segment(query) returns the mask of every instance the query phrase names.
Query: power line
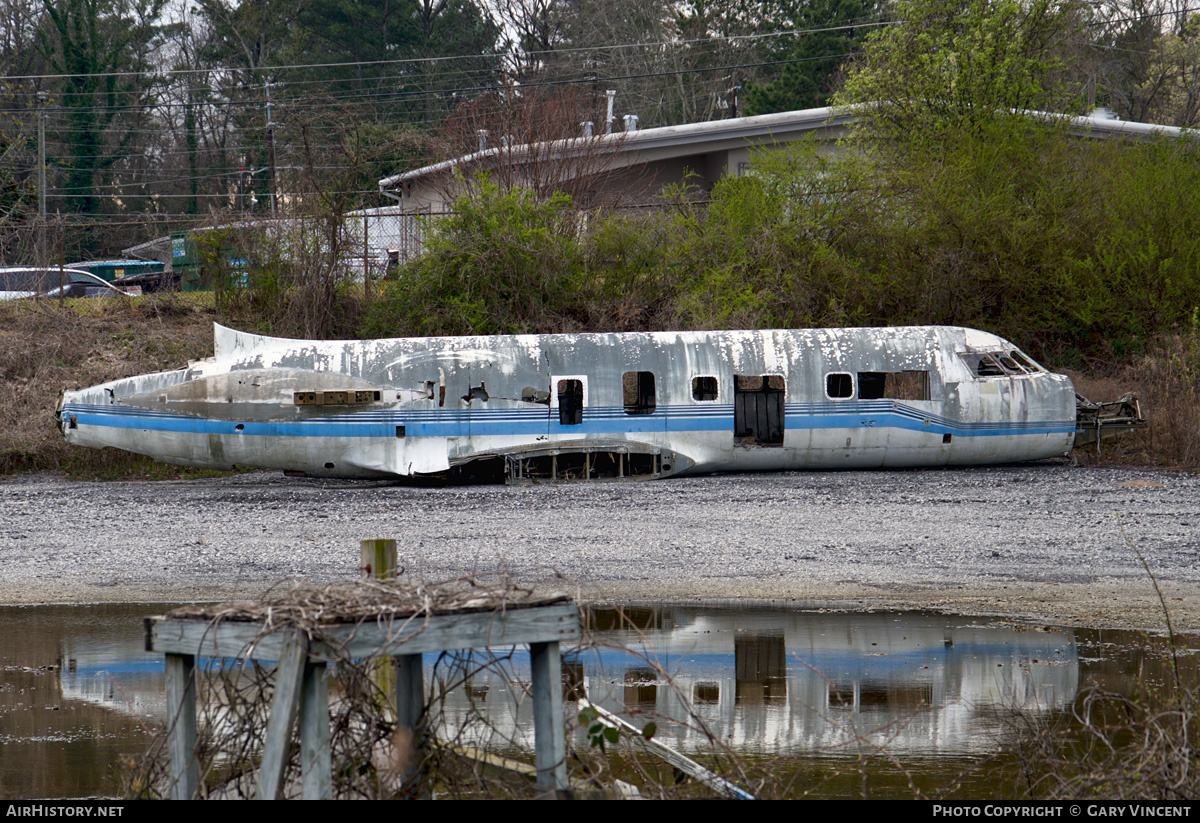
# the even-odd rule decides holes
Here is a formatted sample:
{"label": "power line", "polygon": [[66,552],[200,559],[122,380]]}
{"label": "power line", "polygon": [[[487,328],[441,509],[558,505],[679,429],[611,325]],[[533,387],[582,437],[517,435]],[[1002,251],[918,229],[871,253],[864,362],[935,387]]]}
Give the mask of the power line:
{"label": "power line", "polygon": [[[231,66],[199,68],[89,73],[83,76],[100,78],[117,77],[136,77],[157,78],[221,72],[244,73],[280,72],[312,69],[357,68],[377,66],[424,65],[460,60],[501,60],[517,55],[523,59],[647,47],[684,46],[704,43],[749,41],[792,36],[902,25],[906,20],[869,20],[836,26],[785,30],[747,34],[583,46],[524,52],[518,55],[501,52],[484,52],[462,55],[428,56],[377,60],[282,64],[237,67]],[[1178,16],[1200,11],[1200,7],[1188,7],[1180,9],[1092,21],[1087,26],[1095,27],[1124,22],[1134,22],[1170,16]],[[6,76],[5,81],[30,81],[64,79],[80,76],[72,74],[30,74]],[[325,80],[297,82],[331,82]]]}
{"label": "power line", "polygon": [[[666,40],[571,47],[523,53],[525,57],[538,57],[635,48],[692,45],[701,43],[750,41],[761,39],[896,25],[904,21],[868,21],[835,26],[740,35],[732,35],[676,40]],[[252,67],[221,67],[221,71],[258,73],[312,69],[344,68],[391,65],[414,65],[447,62],[457,60],[504,59],[505,53],[475,53],[468,55],[453,55],[401,58],[385,60],[347,61],[301,64],[283,64]],[[129,71],[94,73],[85,76],[102,78],[111,77],[161,77],[200,74],[214,71],[213,67],[192,69],[172,69],[153,71]],[[9,81],[30,81],[60,79],[68,79],[78,75],[66,74],[32,74],[5,77]]]}
{"label": "power line", "polygon": [[[600,83],[617,83],[621,81],[738,70],[844,58],[851,57],[852,52],[811,57],[774,60],[616,75],[600,75],[592,73],[581,77],[538,81],[522,84],[516,91],[532,89]],[[354,100],[366,97],[396,101],[417,101],[431,94],[436,96],[459,95],[499,89],[496,85],[473,85],[444,88],[395,92],[375,92],[355,95]],[[49,114],[67,114],[80,110],[105,111],[176,110],[188,107],[186,102],[159,103],[136,105],[131,104],[86,106],[46,106],[45,111]],[[329,101],[283,98],[278,104],[285,110],[328,109],[335,107],[331,104],[347,99],[334,96]],[[248,108],[262,106],[262,99],[234,101],[231,105]]]}

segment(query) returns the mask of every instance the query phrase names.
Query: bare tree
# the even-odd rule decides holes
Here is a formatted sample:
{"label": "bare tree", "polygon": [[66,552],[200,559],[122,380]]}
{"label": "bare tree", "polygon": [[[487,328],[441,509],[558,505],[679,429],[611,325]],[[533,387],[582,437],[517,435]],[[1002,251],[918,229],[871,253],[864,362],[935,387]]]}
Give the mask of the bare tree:
{"label": "bare tree", "polygon": [[530,190],[541,199],[560,193],[570,196],[581,209],[619,201],[626,191],[609,189],[606,185],[627,135],[620,133],[605,135],[589,124],[596,122],[598,113],[588,95],[577,90],[542,89],[512,90],[470,103],[456,112],[446,127],[452,143],[462,152],[462,160],[443,176],[447,196],[459,191],[464,182],[469,188],[475,171],[486,171],[493,182],[504,188],[517,187]]}
{"label": "bare tree", "polygon": [[1106,104],[1124,119],[1181,126],[1193,126],[1200,122],[1200,18],[1185,0],[1111,0],[1097,12],[1094,25],[1097,32],[1088,71],[1096,102]]}

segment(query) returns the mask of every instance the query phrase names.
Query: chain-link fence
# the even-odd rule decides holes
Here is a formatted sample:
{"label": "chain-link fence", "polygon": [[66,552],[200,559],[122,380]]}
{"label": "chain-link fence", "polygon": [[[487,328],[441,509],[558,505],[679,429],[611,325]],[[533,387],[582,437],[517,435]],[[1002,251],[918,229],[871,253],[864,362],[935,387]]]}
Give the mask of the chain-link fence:
{"label": "chain-link fence", "polygon": [[432,222],[450,215],[448,213],[412,212],[404,211],[398,206],[364,210],[348,215],[348,220],[358,222],[363,252],[360,256],[360,267],[364,268],[372,279],[384,278],[395,275],[399,266],[421,255],[424,251]]}

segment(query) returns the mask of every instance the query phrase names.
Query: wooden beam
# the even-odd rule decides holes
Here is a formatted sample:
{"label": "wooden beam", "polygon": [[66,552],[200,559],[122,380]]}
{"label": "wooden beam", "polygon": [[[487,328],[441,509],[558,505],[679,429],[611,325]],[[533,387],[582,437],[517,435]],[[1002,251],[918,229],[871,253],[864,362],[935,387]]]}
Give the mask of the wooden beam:
{"label": "wooden beam", "polygon": [[581,709],[589,708],[596,712],[599,721],[607,725],[622,730],[630,741],[646,749],[677,769],[700,781],[727,798],[750,800],[755,799],[752,795],[716,774],[672,748],[658,741],[646,738],[637,727],[620,717],[587,700],[580,698],[579,705]]}
{"label": "wooden beam", "polygon": [[308,662],[304,668],[299,723],[300,729],[303,800],[319,800],[330,799],[332,794],[332,762],[327,670],[327,664]]}
{"label": "wooden beam", "polygon": [[[423,726],[425,703],[425,693],[423,677],[423,660],[420,654],[396,656],[395,661],[396,700],[395,711],[398,733],[410,735],[411,755],[403,774],[403,782],[408,786],[420,780],[420,768],[424,757],[425,731]],[[404,742],[397,739],[396,744]]]}
{"label": "wooden beam", "polygon": [[[545,642],[560,642],[578,639],[580,631],[578,609],[573,603],[526,608],[510,608],[502,611],[369,620],[362,623],[322,626],[320,631],[330,642],[310,644],[309,654],[312,659],[332,662],[344,657],[361,658],[379,655],[411,654]],[[287,633],[282,631],[263,636],[261,623],[225,621],[215,625],[203,620],[147,617],[150,629],[147,650],[165,653],[231,658],[280,659]]]}
{"label": "wooden beam", "polygon": [[363,577],[382,581],[396,578],[398,566],[396,542],[394,539],[365,539],[360,541],[361,559],[361,566],[360,571]]}
{"label": "wooden beam", "polygon": [[[381,581],[394,580],[403,570],[398,568],[396,539],[364,539],[360,541],[361,557],[360,574],[365,578]],[[373,679],[386,704],[395,700],[395,668],[388,659],[376,659],[373,665]]]}
{"label": "wooden beam", "polygon": [[[537,771],[535,767],[527,763],[472,747],[456,743],[440,740],[438,746],[473,763],[483,774],[502,777],[511,776],[535,783],[537,778]],[[620,780],[613,780],[613,790],[603,789],[579,779],[569,777],[569,789],[572,799],[613,799],[640,798],[640,793],[637,787]]]}
{"label": "wooden beam", "polygon": [[197,798],[199,784],[196,751],[197,732],[195,661],[193,655],[167,654],[165,658],[166,674],[166,699],[169,723],[168,732],[169,783],[168,796],[175,800],[189,800]]}
{"label": "wooden beam", "polygon": [[539,792],[544,793],[568,789],[562,691],[561,659],[558,642],[530,643],[533,706],[535,739],[535,760],[537,771],[537,785]]}
{"label": "wooden beam", "polygon": [[325,642],[315,643],[291,626],[263,635],[262,623],[229,621],[213,624],[206,620],[147,617],[147,649],[167,654],[169,701],[180,708],[170,741],[173,797],[195,797],[197,790],[194,665],[195,656],[277,660],[276,683],[255,796],[270,800],[283,796],[292,732],[298,713],[301,717],[301,765],[304,797],[325,799],[331,795],[330,733],[326,663],[338,659],[396,656],[396,715],[399,727],[411,730],[414,752],[406,780],[418,779],[425,706],[422,653],[529,644],[531,660],[537,782],[540,793],[563,791],[568,788],[559,641],[579,639],[580,633],[579,609],[569,602],[493,611],[390,619],[320,626]]}
{"label": "wooden beam", "polygon": [[302,684],[307,656],[305,638],[292,631],[285,642],[277,665],[275,690],[264,743],[262,762],[260,767],[256,799],[274,800],[282,797],[286,768],[290,758],[290,741],[301,701]]}

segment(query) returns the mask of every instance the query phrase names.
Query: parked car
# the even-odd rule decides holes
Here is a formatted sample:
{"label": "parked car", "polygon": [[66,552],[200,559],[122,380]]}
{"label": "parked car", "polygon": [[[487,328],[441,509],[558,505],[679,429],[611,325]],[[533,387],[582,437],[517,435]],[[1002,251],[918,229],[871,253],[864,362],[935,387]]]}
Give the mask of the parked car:
{"label": "parked car", "polygon": [[73,297],[139,296],[142,289],[119,288],[89,272],[77,269],[50,267],[0,267],[0,300],[9,300],[39,296],[51,298],[60,297],[60,284],[63,297]]}
{"label": "parked car", "polygon": [[113,286],[126,291],[135,291],[140,288],[142,294],[163,291],[178,291],[180,287],[180,271],[153,271],[151,272],[141,272],[117,278],[111,282]]}

